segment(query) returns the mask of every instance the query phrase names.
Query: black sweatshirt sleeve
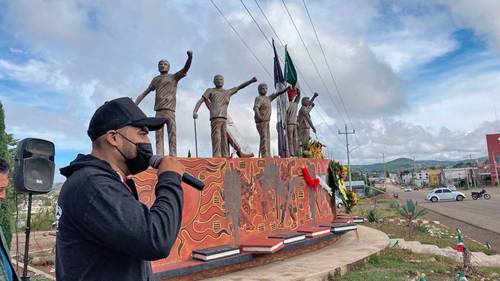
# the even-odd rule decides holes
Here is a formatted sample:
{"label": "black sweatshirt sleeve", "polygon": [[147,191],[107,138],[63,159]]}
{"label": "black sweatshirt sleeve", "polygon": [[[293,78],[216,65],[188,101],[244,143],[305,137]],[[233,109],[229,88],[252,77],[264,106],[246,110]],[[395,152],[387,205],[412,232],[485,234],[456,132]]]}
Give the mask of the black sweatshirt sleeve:
{"label": "black sweatshirt sleeve", "polygon": [[181,186],[181,176],[174,172],[165,172],[159,175],[156,190],[156,199],[150,210],[143,204],[134,199],[124,186],[119,182],[108,180],[104,182],[100,180],[92,182],[97,191],[89,205],[83,219],[86,232],[92,239],[106,247],[122,252],[141,259],[152,260],[163,258],[168,256],[178,234],[182,220],[183,192]]}

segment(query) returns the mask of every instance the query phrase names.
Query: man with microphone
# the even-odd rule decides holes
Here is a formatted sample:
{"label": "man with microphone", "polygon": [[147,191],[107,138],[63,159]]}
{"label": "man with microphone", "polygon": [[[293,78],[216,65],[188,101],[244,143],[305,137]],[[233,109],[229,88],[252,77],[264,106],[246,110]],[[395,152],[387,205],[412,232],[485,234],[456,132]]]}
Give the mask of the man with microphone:
{"label": "man with microphone", "polygon": [[108,102],[98,108],[91,119],[87,132],[92,142],[92,152],[88,155],[80,155],[68,166],[61,169],[61,174],[68,177],[61,190],[56,211],[57,236],[56,243],[56,280],[152,280],[151,266],[149,261],[167,257],[180,229],[183,203],[183,192],[181,188],[181,177],[185,170],[184,166],[173,158],[162,158],[158,168],[158,180],[155,192],[157,198],[150,208],[139,202],[137,191],[132,180],[126,177],[147,170],[152,153],[152,147],[147,133],[164,127],[165,119],[147,117],[130,98],[119,98]]}

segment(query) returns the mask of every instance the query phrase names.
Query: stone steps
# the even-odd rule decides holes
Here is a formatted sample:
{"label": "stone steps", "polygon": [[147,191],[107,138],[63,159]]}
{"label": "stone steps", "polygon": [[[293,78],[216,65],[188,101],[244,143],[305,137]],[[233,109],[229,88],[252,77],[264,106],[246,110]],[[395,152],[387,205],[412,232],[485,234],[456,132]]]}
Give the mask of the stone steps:
{"label": "stone steps", "polygon": [[[462,260],[462,256],[454,249],[450,247],[440,248],[435,245],[423,244],[418,241],[406,241],[403,239],[390,239],[390,247],[393,247],[401,249],[407,249],[413,252],[418,253],[426,254],[437,255],[448,257],[460,262]],[[478,266],[496,267],[500,266],[500,255],[487,255],[482,252],[472,252],[472,264]]]}

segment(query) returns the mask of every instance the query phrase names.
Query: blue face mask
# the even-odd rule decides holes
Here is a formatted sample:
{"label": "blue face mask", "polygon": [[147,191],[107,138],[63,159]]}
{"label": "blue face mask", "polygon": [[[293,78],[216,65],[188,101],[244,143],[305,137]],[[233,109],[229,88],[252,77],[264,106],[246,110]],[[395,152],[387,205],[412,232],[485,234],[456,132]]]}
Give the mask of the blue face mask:
{"label": "blue face mask", "polygon": [[117,147],[117,149],[125,160],[125,162],[131,174],[136,174],[146,170],[149,166],[149,159],[153,156],[153,152],[151,143],[135,143],[123,135],[118,132],[117,133],[129,142],[135,145],[137,153],[136,152],[136,157],[131,159],[126,157]]}

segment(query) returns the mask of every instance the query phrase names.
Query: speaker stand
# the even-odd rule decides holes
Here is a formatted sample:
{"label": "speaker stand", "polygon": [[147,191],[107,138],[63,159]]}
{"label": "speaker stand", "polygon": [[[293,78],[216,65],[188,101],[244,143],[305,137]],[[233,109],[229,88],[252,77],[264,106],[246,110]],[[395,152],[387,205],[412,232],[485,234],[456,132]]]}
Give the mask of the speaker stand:
{"label": "speaker stand", "polygon": [[28,209],[26,227],[25,234],[25,242],[24,257],[23,274],[21,278],[22,281],[30,281],[30,277],[28,275],[29,252],[30,229],[31,223],[31,217],[32,197],[32,193],[28,193]]}

